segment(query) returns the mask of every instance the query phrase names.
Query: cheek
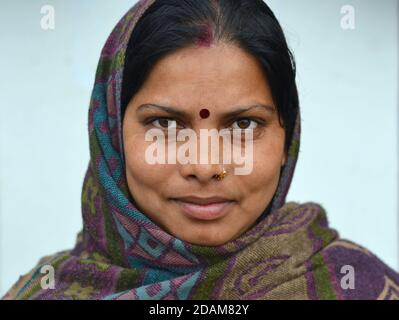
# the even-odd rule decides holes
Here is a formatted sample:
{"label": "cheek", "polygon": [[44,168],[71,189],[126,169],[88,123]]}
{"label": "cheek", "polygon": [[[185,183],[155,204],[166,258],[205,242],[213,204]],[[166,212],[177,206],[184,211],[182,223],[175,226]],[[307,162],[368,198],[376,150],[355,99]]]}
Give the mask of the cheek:
{"label": "cheek", "polygon": [[284,136],[279,135],[275,135],[274,138],[268,137],[254,143],[253,152],[253,172],[250,176],[252,189],[253,192],[262,190],[269,193],[272,188],[274,193],[274,190],[277,186],[284,154]]}
{"label": "cheek", "polygon": [[252,192],[260,191],[269,193],[271,189],[274,189],[277,185],[280,172],[280,163],[276,157],[271,157],[263,152],[259,152],[259,157],[254,156],[254,162],[253,173],[251,177]]}
{"label": "cheek", "polygon": [[168,180],[167,178],[173,169],[173,165],[163,164],[151,164],[146,159],[146,149],[154,142],[149,142],[145,141],[145,137],[143,134],[129,135],[124,141],[126,164],[126,171],[128,182],[142,186],[147,186],[155,189],[159,187]]}

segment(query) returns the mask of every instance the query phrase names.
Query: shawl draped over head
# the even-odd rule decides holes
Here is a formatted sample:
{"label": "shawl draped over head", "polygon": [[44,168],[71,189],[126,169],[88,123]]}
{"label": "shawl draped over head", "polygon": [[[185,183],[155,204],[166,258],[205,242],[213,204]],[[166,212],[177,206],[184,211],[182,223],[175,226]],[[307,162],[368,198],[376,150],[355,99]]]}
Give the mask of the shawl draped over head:
{"label": "shawl draped over head", "polygon": [[[222,245],[212,247],[196,245],[185,242],[168,233],[150,219],[134,205],[126,183],[122,140],[121,97],[121,88],[125,54],[130,35],[139,18],[155,0],[144,0],[137,3],[122,17],[108,38],[101,53],[90,102],[88,123],[90,146],[90,160],[84,180],[81,197],[83,229],[78,235],[75,247],[40,259],[37,266],[19,279],[3,298],[12,299],[191,299],[394,299],[399,297],[399,275],[369,251],[349,241],[341,239],[336,231],[328,226],[325,210],[318,204],[311,202],[301,204],[285,201],[291,182],[298,157],[300,140],[300,112],[297,117],[286,164],[282,170],[278,186],[268,214],[263,214],[255,225],[236,239]],[[41,281],[43,276],[42,267],[50,265],[54,268],[54,288],[43,288]]]}

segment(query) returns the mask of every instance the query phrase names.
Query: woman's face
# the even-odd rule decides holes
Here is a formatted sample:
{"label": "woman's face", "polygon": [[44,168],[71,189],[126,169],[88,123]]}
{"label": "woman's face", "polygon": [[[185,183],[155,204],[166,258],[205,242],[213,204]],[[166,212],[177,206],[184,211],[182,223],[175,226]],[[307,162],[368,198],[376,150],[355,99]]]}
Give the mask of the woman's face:
{"label": "woman's face", "polygon": [[[277,113],[268,83],[257,60],[238,47],[230,44],[219,44],[211,47],[191,47],[180,50],[161,59],[154,67],[143,85],[129,103],[123,121],[123,135],[126,164],[126,175],[129,189],[139,209],[160,226],[175,237],[193,244],[212,246],[221,245],[238,237],[252,226],[268,205],[272,198],[278,185],[281,166],[285,164],[284,142],[285,133],[279,122]],[[185,129],[192,129],[200,138],[200,129],[236,129],[245,131],[252,130],[253,137],[244,143],[252,143],[252,172],[244,175],[235,174],[234,168],[243,167],[232,160],[230,164],[212,164],[210,157],[207,164],[200,161],[185,164],[177,163],[152,164],[146,156],[146,151],[155,141],[146,141],[146,132],[151,129],[163,130],[167,135],[167,128],[176,127],[176,132]],[[199,203],[198,199],[175,199],[190,196],[201,198],[218,197],[225,199],[223,203],[206,205]],[[222,208],[222,216],[214,217],[194,216],[188,212],[213,210]],[[221,171],[223,166],[229,174],[220,181],[213,176]],[[232,114],[236,110],[246,109],[256,104],[267,107],[255,107],[240,113]],[[201,109],[209,109],[209,116],[205,118],[199,114]],[[167,107],[180,112],[176,113],[149,104]],[[212,146],[209,139],[209,148],[205,151],[207,159]],[[188,141],[183,142],[176,141],[176,148]],[[200,144],[198,139],[198,159],[200,159]],[[197,205],[189,204],[194,201]]]}

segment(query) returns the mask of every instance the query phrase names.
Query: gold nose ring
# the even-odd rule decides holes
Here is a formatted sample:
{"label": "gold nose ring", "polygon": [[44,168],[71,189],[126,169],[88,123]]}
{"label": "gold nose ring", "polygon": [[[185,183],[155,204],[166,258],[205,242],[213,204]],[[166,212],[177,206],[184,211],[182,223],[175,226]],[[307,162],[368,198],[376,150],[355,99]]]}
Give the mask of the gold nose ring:
{"label": "gold nose ring", "polygon": [[227,172],[223,167],[223,171],[221,173],[217,174],[214,175],[214,176],[218,181],[222,180],[226,177],[227,173]]}

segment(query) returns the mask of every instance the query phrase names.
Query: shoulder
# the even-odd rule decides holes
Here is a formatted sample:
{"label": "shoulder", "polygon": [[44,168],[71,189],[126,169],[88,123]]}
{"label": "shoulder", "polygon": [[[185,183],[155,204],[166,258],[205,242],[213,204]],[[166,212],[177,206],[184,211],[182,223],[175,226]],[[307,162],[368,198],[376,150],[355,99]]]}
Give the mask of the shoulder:
{"label": "shoulder", "polygon": [[40,286],[40,278],[42,266],[51,265],[58,261],[61,261],[69,256],[70,251],[64,250],[66,251],[61,251],[54,254],[45,256],[39,259],[38,263],[28,272],[20,276],[18,280],[14,284],[6,293],[2,298],[2,300],[13,300],[28,299],[28,294],[33,294],[34,288]]}
{"label": "shoulder", "polygon": [[337,239],[322,250],[322,254],[324,262],[328,267],[330,276],[334,279],[336,289],[338,293],[338,298],[347,299],[399,299],[399,274],[383,262],[373,253],[360,245],[345,239]]}

